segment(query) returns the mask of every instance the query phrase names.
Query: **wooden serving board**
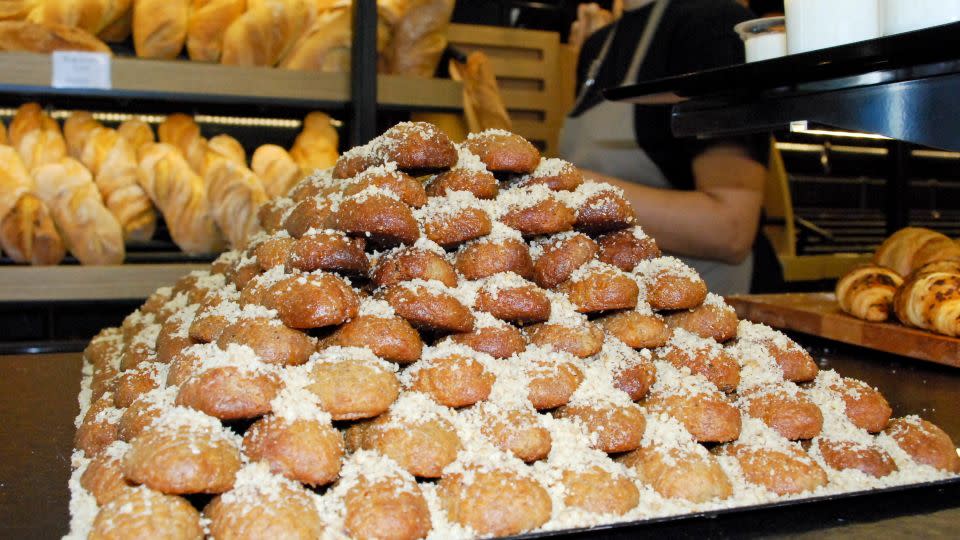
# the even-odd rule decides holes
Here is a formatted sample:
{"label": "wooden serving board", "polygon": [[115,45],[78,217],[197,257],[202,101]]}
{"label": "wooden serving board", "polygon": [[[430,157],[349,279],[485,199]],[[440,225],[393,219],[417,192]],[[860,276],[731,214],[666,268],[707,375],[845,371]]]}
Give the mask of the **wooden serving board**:
{"label": "wooden serving board", "polygon": [[762,295],[741,295],[726,297],[727,302],[734,307],[741,318],[778,328],[796,331],[869,348],[960,368],[960,339],[936,334],[890,322],[881,323],[869,322],[855,318],[841,311],[833,293],[787,293]]}

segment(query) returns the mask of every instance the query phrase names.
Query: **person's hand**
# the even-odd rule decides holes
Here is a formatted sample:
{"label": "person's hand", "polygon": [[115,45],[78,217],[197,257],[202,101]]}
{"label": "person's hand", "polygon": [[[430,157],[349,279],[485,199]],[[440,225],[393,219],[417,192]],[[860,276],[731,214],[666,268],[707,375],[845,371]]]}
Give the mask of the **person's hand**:
{"label": "person's hand", "polygon": [[601,28],[613,22],[622,12],[622,0],[614,0],[613,11],[605,10],[595,3],[579,4],[577,12],[577,20],[572,23],[568,41],[570,46],[576,51],[580,49],[588,37]]}

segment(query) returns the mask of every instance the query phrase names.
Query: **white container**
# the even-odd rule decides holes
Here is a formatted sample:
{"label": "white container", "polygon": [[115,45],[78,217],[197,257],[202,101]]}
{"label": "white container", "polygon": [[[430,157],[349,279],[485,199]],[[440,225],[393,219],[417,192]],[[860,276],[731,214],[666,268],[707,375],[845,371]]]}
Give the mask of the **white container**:
{"label": "white container", "polygon": [[734,29],[744,42],[746,62],[755,62],[785,56],[787,48],[786,37],[783,17],[770,17],[746,21],[736,25]]}
{"label": "white container", "polygon": [[884,35],[891,35],[954,22],[960,21],[960,0],[882,0],[881,9]]}
{"label": "white container", "polygon": [[881,22],[879,0],[785,0],[785,7],[788,53],[794,54],[881,37]]}

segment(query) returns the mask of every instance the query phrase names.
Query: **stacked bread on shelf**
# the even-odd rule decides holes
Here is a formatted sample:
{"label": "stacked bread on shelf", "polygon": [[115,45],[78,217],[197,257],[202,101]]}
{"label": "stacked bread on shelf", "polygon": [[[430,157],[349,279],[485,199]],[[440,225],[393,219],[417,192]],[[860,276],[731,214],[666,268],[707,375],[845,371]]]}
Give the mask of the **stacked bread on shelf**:
{"label": "stacked bread on shelf", "polygon": [[[21,50],[39,52],[67,50],[111,51],[105,42],[124,42],[131,37],[137,57],[175,60],[185,50],[191,60],[235,65],[276,66],[291,69],[328,72],[349,71],[352,36],[351,4],[350,0],[122,0],[118,1],[80,0],[13,1],[0,5],[0,50]],[[447,44],[447,30],[454,4],[454,0],[381,0],[378,4],[378,51],[382,53],[381,70],[389,73],[431,77]]]}
{"label": "stacked bread on shelf", "polygon": [[782,333],[743,320],[707,287],[694,270],[661,252],[636,224],[631,206],[617,187],[587,181],[569,162],[542,158],[533,145],[508,131],[482,131],[457,146],[431,124],[404,123],[340,157],[333,168],[315,173],[258,212],[265,231],[252,236],[244,249],[227,252],[210,266],[157,291],[119,327],[105,329],[87,346],[71,482],[72,538],[199,537],[288,538],[468,538],[593,525],[945,478],[960,471],[957,451],[945,432],[914,415],[890,421],[891,409],[879,391],[862,382],[819,369],[808,353]]}
{"label": "stacked bread on shelf", "polygon": [[850,271],[837,282],[836,296],[841,309],[852,316],[872,322],[881,322],[894,318],[906,325],[950,336],[960,336],[960,244],[945,235],[929,229],[909,227],[896,232],[884,241],[875,253],[873,264],[860,266]]}
{"label": "stacked bread on shelf", "polygon": [[[188,114],[169,115],[158,127],[159,143],[149,125],[137,119],[126,120],[115,129],[104,126],[89,113],[75,110],[64,123],[63,129],[34,102],[19,108],[10,126],[9,145],[0,148],[4,182],[0,183],[0,229],[0,246],[16,263],[55,264],[64,257],[63,244],[83,264],[119,264],[124,260],[125,244],[149,241],[154,235],[159,210],[175,243],[187,254],[219,253],[227,244],[240,248],[248,237],[260,229],[256,210],[268,200],[285,195],[299,177],[314,170],[332,166],[337,158],[338,135],[329,116],[318,111],[308,115],[290,153],[277,145],[265,145],[254,154],[250,170],[243,145],[226,133],[207,139],[201,135],[199,126]],[[0,144],[8,142],[4,132]]]}

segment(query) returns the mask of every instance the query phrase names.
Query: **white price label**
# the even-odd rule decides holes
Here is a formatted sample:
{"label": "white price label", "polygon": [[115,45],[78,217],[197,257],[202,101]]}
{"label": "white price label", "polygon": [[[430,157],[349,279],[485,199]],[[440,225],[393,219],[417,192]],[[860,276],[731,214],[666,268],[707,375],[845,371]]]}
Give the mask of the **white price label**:
{"label": "white price label", "polygon": [[111,56],[106,53],[68,51],[55,51],[52,55],[52,80],[51,85],[55,88],[74,88],[111,89],[112,85],[111,74]]}

